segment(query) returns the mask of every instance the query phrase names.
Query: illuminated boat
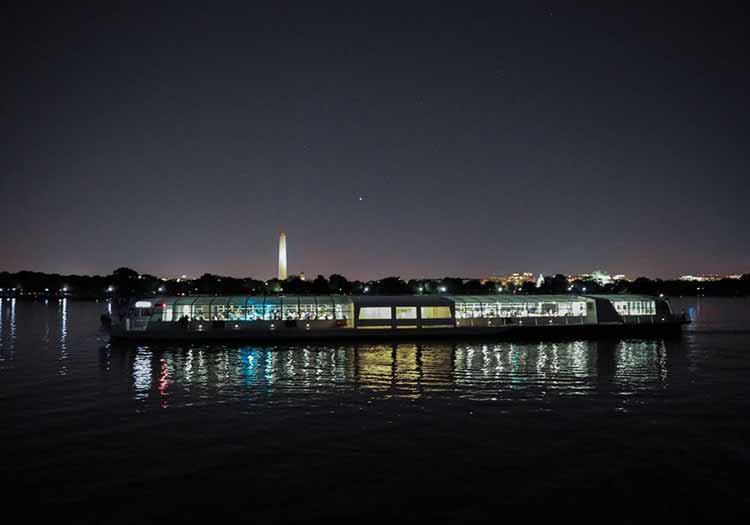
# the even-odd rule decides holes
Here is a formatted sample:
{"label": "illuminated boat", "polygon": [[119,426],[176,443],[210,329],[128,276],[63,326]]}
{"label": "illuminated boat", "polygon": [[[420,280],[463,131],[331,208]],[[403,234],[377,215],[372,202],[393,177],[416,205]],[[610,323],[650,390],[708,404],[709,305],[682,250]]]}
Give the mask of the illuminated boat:
{"label": "illuminated boat", "polygon": [[114,314],[108,324],[112,339],[149,340],[308,340],[335,338],[402,337],[434,337],[484,335],[496,337],[584,337],[679,334],[683,325],[690,321],[686,316],[674,314],[667,299],[637,295],[478,295],[352,296],[332,295],[327,296],[210,296],[164,297],[130,302],[127,308]]}

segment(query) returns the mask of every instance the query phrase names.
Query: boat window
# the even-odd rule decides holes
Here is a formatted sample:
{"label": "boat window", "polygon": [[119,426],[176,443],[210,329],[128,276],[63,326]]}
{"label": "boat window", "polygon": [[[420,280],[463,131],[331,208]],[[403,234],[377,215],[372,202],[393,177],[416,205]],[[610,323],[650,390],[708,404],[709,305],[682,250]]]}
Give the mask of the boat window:
{"label": "boat window", "polygon": [[643,315],[655,315],[655,301],[613,301],[613,305],[618,314],[626,316]]}
{"label": "boat window", "polygon": [[421,315],[422,319],[447,319],[451,318],[451,312],[449,306],[422,306],[421,309]]}
{"label": "boat window", "polygon": [[405,307],[401,306],[395,308],[396,312],[396,319],[416,319],[417,315],[416,307]]}
{"label": "boat window", "polygon": [[193,308],[193,319],[200,320],[208,320],[209,315],[208,312],[208,305],[194,305]]}
{"label": "boat window", "polygon": [[352,317],[352,313],[353,304],[338,304],[338,302],[335,306],[335,318],[338,320],[346,320]]}
{"label": "boat window", "polygon": [[223,304],[213,305],[209,308],[211,308],[212,316],[211,315],[212,320],[227,320],[228,310],[228,306]]}
{"label": "boat window", "polygon": [[557,315],[558,309],[557,303],[541,303],[541,311],[542,315],[548,315],[552,316]]}
{"label": "boat window", "polygon": [[317,306],[317,313],[318,319],[325,320],[334,320],[334,308],[333,304],[329,303],[319,303]]}
{"label": "boat window", "polygon": [[266,320],[282,320],[281,308],[280,304],[266,304],[263,319]]}
{"label": "boat window", "polygon": [[391,319],[391,307],[361,307],[359,314],[359,320],[384,319]]}
{"label": "boat window", "polygon": [[[587,305],[586,301],[563,301],[549,300],[541,301],[525,300],[521,298],[505,301],[501,298],[485,301],[478,297],[471,297],[455,302],[455,315],[457,319],[484,318],[493,318],[542,317],[585,316]],[[428,314],[423,312],[422,317],[426,319]]]}
{"label": "boat window", "polygon": [[299,308],[300,318],[306,320],[316,320],[316,304],[300,304]]}
{"label": "boat window", "polygon": [[295,320],[299,319],[299,305],[296,298],[292,298],[284,297],[284,301],[282,307],[282,318],[286,320]]}

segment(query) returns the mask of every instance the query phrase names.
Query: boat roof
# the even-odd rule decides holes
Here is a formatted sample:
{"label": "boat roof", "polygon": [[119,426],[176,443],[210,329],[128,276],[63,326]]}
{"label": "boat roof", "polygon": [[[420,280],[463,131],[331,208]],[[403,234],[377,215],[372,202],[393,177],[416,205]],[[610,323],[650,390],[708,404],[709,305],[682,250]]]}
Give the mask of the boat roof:
{"label": "boat roof", "polygon": [[603,299],[607,300],[611,302],[632,301],[648,301],[665,300],[665,299],[652,296],[645,295],[625,294],[588,294],[585,296],[598,299]]}
{"label": "boat roof", "polygon": [[576,295],[526,295],[504,294],[496,294],[494,295],[461,295],[447,296],[456,302],[467,303],[516,303],[520,304],[535,303],[553,303],[585,302],[587,297]]}
{"label": "boat roof", "polygon": [[326,304],[330,305],[343,304],[350,304],[353,302],[351,296],[337,295],[314,296],[294,295],[270,296],[224,296],[202,295],[194,295],[192,296],[160,296],[149,300],[154,304],[169,305],[261,305],[270,304],[268,305],[298,304]]}

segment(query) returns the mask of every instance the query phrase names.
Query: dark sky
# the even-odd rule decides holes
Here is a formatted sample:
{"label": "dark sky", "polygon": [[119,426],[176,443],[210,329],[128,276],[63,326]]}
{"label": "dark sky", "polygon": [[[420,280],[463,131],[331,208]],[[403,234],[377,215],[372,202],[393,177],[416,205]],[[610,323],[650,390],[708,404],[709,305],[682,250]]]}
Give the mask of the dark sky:
{"label": "dark sky", "polygon": [[578,273],[601,268],[617,273],[668,277],[685,273],[750,271],[750,211],[746,187],[749,131],[746,19],[742,11],[716,5],[651,9],[631,6],[584,8],[570,4],[514,2],[436,8],[435,3],[360,4],[215,2],[187,8],[187,2],[93,2],[87,8],[23,3],[3,15],[3,62],[0,179],[0,270],[28,269],[65,273],[107,273],[120,265],[163,276],[213,274],[266,277],[275,275],[278,232],[287,232],[290,273],[340,273],[355,278],[461,275],[474,277],[516,271]]}

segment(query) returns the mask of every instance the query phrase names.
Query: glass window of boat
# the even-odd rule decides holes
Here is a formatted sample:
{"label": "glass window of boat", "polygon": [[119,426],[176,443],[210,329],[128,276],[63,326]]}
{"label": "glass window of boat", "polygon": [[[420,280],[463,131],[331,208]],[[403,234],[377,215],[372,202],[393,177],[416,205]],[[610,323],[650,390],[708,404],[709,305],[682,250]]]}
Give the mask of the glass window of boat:
{"label": "glass window of boat", "polygon": [[525,303],[508,303],[506,304],[501,304],[501,313],[502,317],[526,317],[528,313]]}
{"label": "glass window of boat", "polygon": [[521,296],[517,297],[501,296],[455,296],[456,319],[477,318],[494,318],[498,317],[511,318],[534,316],[553,316],[557,317],[574,315],[579,316],[586,316],[586,301],[573,297],[569,298]]}
{"label": "glass window of boat", "polygon": [[335,304],[335,318],[338,320],[344,320],[351,319],[353,315],[352,312],[352,306],[340,304]]}
{"label": "glass window of boat", "polygon": [[265,297],[265,306],[263,314],[263,320],[281,320],[282,318],[281,297]]}
{"label": "glass window of boat", "polygon": [[189,320],[193,319],[192,305],[195,300],[195,297],[181,297],[176,299],[173,308],[174,308],[173,319],[174,321],[178,321],[184,317]]}
{"label": "glass window of boat", "polygon": [[213,304],[215,305],[210,305],[211,317],[212,320],[228,320],[228,313],[229,307],[225,304]]}
{"label": "glass window of boat", "polygon": [[618,314],[628,316],[626,315],[630,315],[630,302],[626,301],[613,301],[612,304]]}
{"label": "glass window of boat", "polygon": [[161,315],[160,320],[166,322],[170,322],[177,319],[174,316],[174,304],[177,298],[158,298],[156,302],[160,305],[160,309],[158,311]]}
{"label": "glass window of boat", "polygon": [[488,303],[482,303],[481,308],[482,312],[482,316],[486,318],[494,318],[499,317],[500,304],[496,302],[492,302]]}
{"label": "glass window of boat", "polygon": [[245,320],[246,318],[246,296],[234,296],[229,298],[227,305],[227,309],[226,314],[228,320],[236,321]]}
{"label": "glass window of boat", "polygon": [[613,301],[613,305],[618,313],[618,314],[626,316],[651,315],[655,315],[655,301],[648,301],[632,300],[630,301]]}
{"label": "glass window of boat", "polygon": [[545,303],[539,303],[540,315],[547,316],[558,316],[558,303],[552,302],[547,302]]}
{"label": "glass window of boat", "polygon": [[577,301],[575,302],[558,302],[556,314],[552,314],[550,315],[563,316],[586,316],[586,301]]}
{"label": "glass window of boat", "polygon": [[535,303],[528,303],[524,306],[526,306],[526,315],[529,316],[538,316],[542,315],[542,313],[541,304],[539,303],[533,302]]}
{"label": "glass window of boat", "polygon": [[422,319],[447,319],[451,318],[450,306],[423,306],[420,308],[420,312]]}
{"label": "glass window of boat", "polygon": [[257,321],[263,319],[264,309],[264,297],[255,297],[251,296],[246,298],[245,309],[245,320],[250,321]]}
{"label": "glass window of boat", "polygon": [[334,320],[334,312],[335,312],[333,299],[329,297],[318,297],[317,300],[317,318],[321,320]]}
{"label": "glass window of boat", "polygon": [[211,313],[210,311],[210,307],[215,298],[207,296],[196,297],[192,305],[192,318],[196,320],[210,320]]}
{"label": "glass window of boat", "polygon": [[459,318],[468,318],[470,317],[469,313],[469,309],[465,303],[457,303],[456,306],[456,317]]}
{"label": "glass window of boat", "polygon": [[468,319],[468,318],[481,317],[482,307],[481,302],[475,297],[465,297],[456,300],[456,317]]}
{"label": "glass window of boat", "polygon": [[331,296],[334,306],[334,315],[336,320],[348,320],[353,319],[353,315],[354,309],[353,302],[350,297],[344,296]]}
{"label": "glass window of boat", "polygon": [[391,311],[391,307],[361,307],[359,313],[359,320],[365,320],[392,319]]}
{"label": "glass window of boat", "polygon": [[456,312],[457,318],[478,318],[482,317],[482,310],[481,303],[477,302],[469,302],[465,303],[456,303]]}
{"label": "glass window of boat", "polygon": [[395,306],[396,319],[416,319],[417,315],[417,311],[416,307],[410,306]]}
{"label": "glass window of boat", "polygon": [[299,319],[299,302],[297,296],[283,296],[282,299],[282,319],[287,320],[295,320]]}
{"label": "glass window of boat", "polygon": [[317,317],[317,309],[316,298],[311,296],[299,296],[299,318],[303,320],[315,320]]}

